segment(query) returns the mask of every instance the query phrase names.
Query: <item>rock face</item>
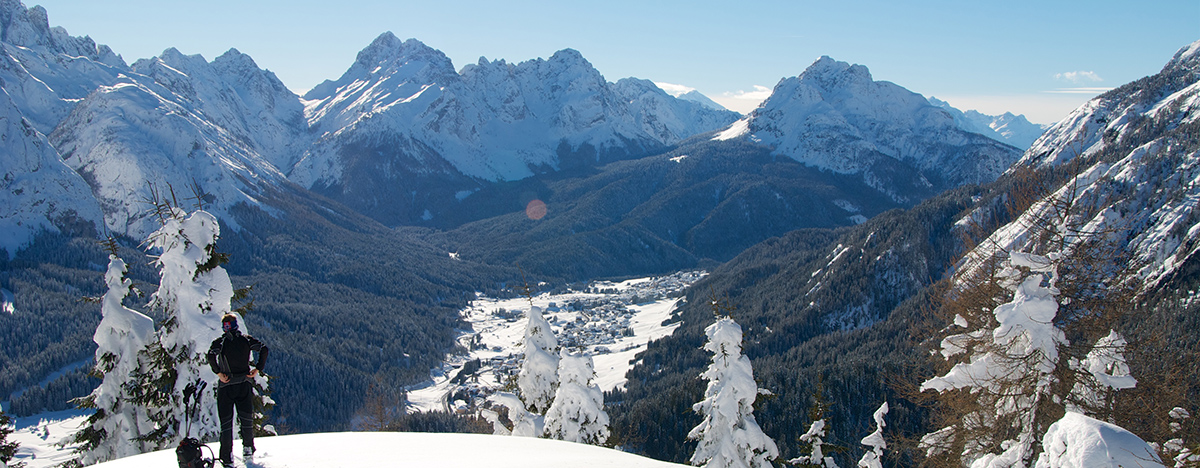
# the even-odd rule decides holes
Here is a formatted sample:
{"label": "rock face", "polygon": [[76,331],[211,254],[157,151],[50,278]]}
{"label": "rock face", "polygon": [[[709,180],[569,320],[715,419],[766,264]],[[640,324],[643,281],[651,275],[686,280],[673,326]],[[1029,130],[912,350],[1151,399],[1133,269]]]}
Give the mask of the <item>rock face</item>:
{"label": "rock face", "polygon": [[305,95],[307,116],[317,141],[289,171],[289,179],[347,204],[387,224],[420,223],[434,218],[486,183],[519,180],[540,173],[592,166],[603,162],[650,154],[698,133],[715,130],[738,118],[734,112],[713,110],[693,102],[673,98],[649,82],[632,79],[609,83],[577,51],[565,49],[548,58],[514,64],[484,59],[455,72],[447,56],[415,40],[402,41],[386,32],[360,53],[356,61],[340,79],[323,83]]}
{"label": "rock face", "polygon": [[987,182],[993,180],[1021,155],[1019,149],[961,128],[947,112],[930,104],[924,97],[891,83],[874,81],[866,67],[821,57],[800,75],[782,80],[760,107],[716,136],[718,140],[744,138],[772,147],[776,154],[791,157],[807,165],[842,174],[859,174],[868,185],[902,203],[910,203],[962,184]]}

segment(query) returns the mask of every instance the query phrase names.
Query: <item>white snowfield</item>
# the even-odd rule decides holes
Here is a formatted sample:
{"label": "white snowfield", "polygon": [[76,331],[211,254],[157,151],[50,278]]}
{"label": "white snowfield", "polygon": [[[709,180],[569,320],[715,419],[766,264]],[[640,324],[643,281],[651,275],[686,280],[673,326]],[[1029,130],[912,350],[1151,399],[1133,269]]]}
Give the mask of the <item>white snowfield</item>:
{"label": "white snowfield", "polygon": [[[427,467],[448,468],[465,467],[514,468],[559,468],[582,467],[661,468],[686,466],[656,460],[607,448],[548,439],[472,434],[361,432],[306,434],[261,438],[256,440],[258,451],[248,462],[235,454],[235,466],[250,468],[322,468]],[[118,459],[92,466],[99,468],[162,468],[178,466],[173,449]],[[218,444],[209,444],[215,453]]]}

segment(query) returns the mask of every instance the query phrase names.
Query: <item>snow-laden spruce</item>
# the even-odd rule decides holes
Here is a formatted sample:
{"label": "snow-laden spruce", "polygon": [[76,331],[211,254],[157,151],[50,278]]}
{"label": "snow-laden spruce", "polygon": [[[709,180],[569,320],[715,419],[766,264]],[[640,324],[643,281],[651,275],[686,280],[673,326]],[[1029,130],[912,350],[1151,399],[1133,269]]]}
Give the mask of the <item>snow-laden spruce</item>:
{"label": "snow-laden spruce", "polygon": [[835,460],[831,457],[824,455],[823,446],[825,443],[823,439],[826,437],[826,419],[817,419],[811,423],[810,427],[806,433],[800,436],[800,441],[811,445],[812,449],[809,455],[796,458],[789,460],[788,463],[801,466],[809,466],[821,468],[839,468]]}
{"label": "snow-laden spruce", "polygon": [[861,444],[872,448],[864,454],[856,466],[863,468],[882,468],[882,463],[883,451],[886,447],[886,442],[882,434],[883,429],[885,426],[884,417],[889,411],[888,403],[884,402],[873,414],[873,418],[876,424],[876,430],[861,440]]}
{"label": "snow-laden spruce", "polygon": [[753,415],[753,405],[760,391],[754,379],[750,359],[742,354],[742,329],[731,317],[719,319],[705,330],[708,340],[703,348],[714,354],[712,363],[701,376],[709,382],[703,400],[693,405],[693,410],[705,416],[703,421],[689,432],[688,438],[699,442],[691,460],[691,464],[709,468],[750,467],[757,468],[773,466],[770,461],[780,456],[777,446],[759,427]]}
{"label": "snow-laden spruce", "polygon": [[505,426],[498,412],[492,408],[481,411],[481,415],[493,425],[494,435],[509,435],[521,437],[537,437],[544,433],[544,416],[529,412],[526,408],[524,403],[519,396],[508,392],[496,392],[489,396],[487,401],[493,405],[506,408],[508,418],[512,425],[511,429]]}
{"label": "snow-laden spruce", "polygon": [[609,418],[603,407],[603,393],[599,387],[593,383],[595,376],[593,360],[590,355],[582,354],[574,355],[564,350],[559,363],[558,376],[560,382],[553,401],[545,416],[545,434],[550,438],[588,444],[601,445],[608,439],[610,432],[608,427]]}
{"label": "snow-laden spruce", "polygon": [[123,305],[124,300],[132,289],[132,281],[126,277],[127,264],[114,253],[110,257],[105,279],[108,288],[101,300],[101,320],[92,338],[97,345],[95,371],[103,376],[101,384],[82,400],[81,407],[95,409],[85,425],[72,439],[80,444],[76,451],[82,464],[87,465],[146,452],[146,444],[138,440],[153,430],[153,423],[148,418],[146,409],[131,403],[128,385],[135,370],[141,366],[139,354],[154,339],[154,324],[151,318]]}
{"label": "snow-laden spruce", "polygon": [[163,310],[167,318],[147,354],[148,365],[134,376],[140,394],[134,400],[145,406],[156,427],[154,432],[146,436],[160,448],[174,445],[189,435],[204,440],[215,440],[220,430],[214,396],[208,394],[200,396],[200,409],[191,422],[191,434],[183,434],[184,422],[183,390],[186,386],[198,381],[215,382],[216,376],[207,365],[204,355],[210,343],[221,335],[220,318],[230,312],[233,290],[229,276],[214,254],[220,227],[216,218],[207,212],[198,210],[190,214],[179,208],[163,209],[162,227],[148,238],[148,245],[160,253],[155,261],[161,275],[159,287],[149,305]]}
{"label": "snow-laden spruce", "polygon": [[531,306],[528,316],[527,326],[524,335],[524,358],[518,378],[518,388],[526,407],[532,412],[544,414],[553,401],[555,389],[558,383],[559,345],[551,327],[542,314],[541,307]]}

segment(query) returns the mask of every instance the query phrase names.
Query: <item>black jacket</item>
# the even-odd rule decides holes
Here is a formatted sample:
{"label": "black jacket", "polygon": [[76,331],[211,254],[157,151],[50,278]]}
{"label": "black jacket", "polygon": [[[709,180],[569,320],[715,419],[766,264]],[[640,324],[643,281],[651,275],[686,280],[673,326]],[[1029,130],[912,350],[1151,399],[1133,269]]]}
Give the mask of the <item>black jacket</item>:
{"label": "black jacket", "polygon": [[219,338],[213,341],[207,354],[207,360],[214,373],[224,373],[229,377],[229,381],[218,385],[223,386],[245,382],[251,369],[250,355],[251,351],[258,352],[258,361],[252,365],[261,372],[264,368],[268,353],[268,347],[258,340],[251,336],[242,334],[237,329],[225,333]]}

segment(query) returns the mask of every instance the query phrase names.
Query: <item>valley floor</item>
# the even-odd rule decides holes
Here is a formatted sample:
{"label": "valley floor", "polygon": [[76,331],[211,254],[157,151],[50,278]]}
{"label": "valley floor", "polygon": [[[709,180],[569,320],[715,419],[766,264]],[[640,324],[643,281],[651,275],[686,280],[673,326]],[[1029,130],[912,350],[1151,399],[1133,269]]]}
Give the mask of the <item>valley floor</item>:
{"label": "valley floor", "polygon": [[[671,334],[678,327],[678,322],[666,324],[681,299],[681,291],[704,276],[703,272],[681,272],[669,276],[634,279],[617,283],[593,282],[583,291],[539,295],[532,298],[532,305],[540,307],[553,328],[560,345],[575,353],[584,352],[593,356],[596,375],[595,384],[605,391],[623,387],[626,373],[633,365],[635,355],[645,349],[648,343]],[[461,332],[458,341],[470,353],[451,358],[442,368],[433,370],[430,381],[410,390],[408,394],[409,411],[470,411],[491,393],[501,388],[518,373],[521,359],[520,348],[531,302],[528,298],[500,299],[481,297],[460,313],[472,328]],[[478,359],[480,368],[473,372],[464,365]]]}

